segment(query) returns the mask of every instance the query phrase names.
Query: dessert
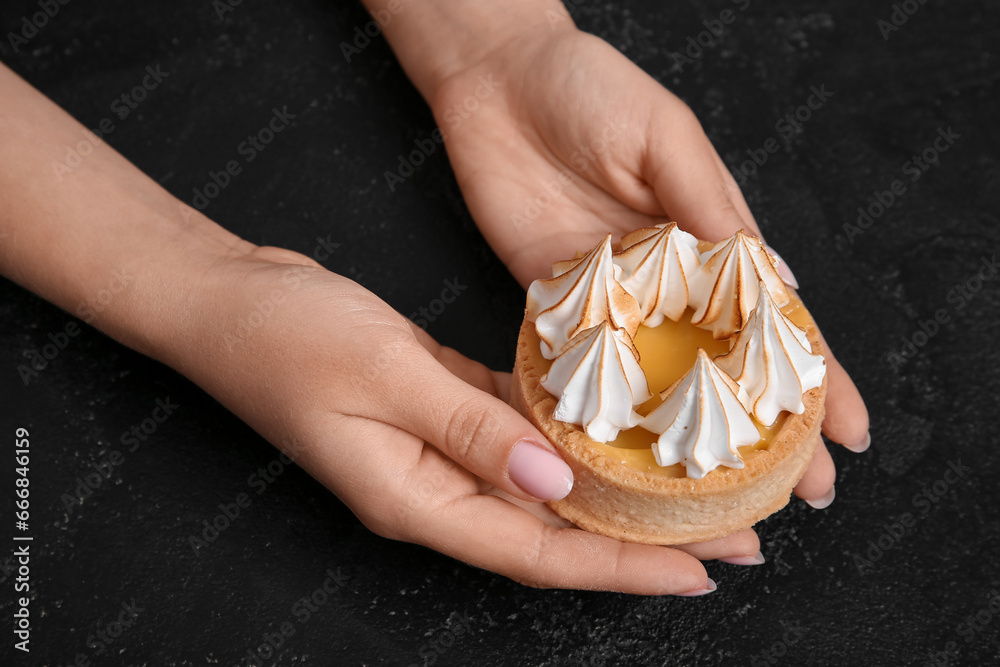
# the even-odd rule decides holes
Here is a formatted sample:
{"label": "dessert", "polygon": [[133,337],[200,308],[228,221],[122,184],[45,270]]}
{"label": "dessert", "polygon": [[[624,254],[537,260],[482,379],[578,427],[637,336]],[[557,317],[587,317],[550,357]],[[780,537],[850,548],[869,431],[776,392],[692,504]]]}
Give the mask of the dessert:
{"label": "dessert", "polygon": [[547,503],[557,514],[587,530],[629,541],[657,544],[680,544],[715,539],[749,527],[783,507],[812,458],[824,412],[826,377],[817,328],[797,296],[781,283],[774,261],[758,239],[741,232],[715,245],[699,241],[670,223],[626,233],[616,248],[610,235],[584,255],[554,265],[553,278],[537,280],[529,287],[525,319],[519,337],[511,402],[553,442],[575,474],[574,489],[565,499]]}

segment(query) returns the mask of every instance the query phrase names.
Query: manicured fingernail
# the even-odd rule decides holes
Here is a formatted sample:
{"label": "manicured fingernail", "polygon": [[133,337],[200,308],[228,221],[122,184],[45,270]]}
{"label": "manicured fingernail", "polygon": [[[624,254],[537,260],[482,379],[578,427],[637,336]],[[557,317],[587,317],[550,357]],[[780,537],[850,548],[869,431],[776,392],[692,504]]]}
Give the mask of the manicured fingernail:
{"label": "manicured fingernail", "polygon": [[508,473],[511,480],[527,494],[543,500],[558,500],[564,498],[572,488],[574,480],[572,470],[561,458],[529,440],[521,440],[514,446],[508,461]]}
{"label": "manicured fingernail", "polygon": [[718,560],[729,564],[750,566],[763,564],[765,562],[765,558],[760,551],[754,556],[742,556],[723,558],[718,559]]}
{"label": "manicured fingernail", "polygon": [[808,498],[805,502],[815,509],[825,509],[832,503],[835,497],[835,487],[832,487],[825,495],[820,498],[808,500]]}
{"label": "manicured fingernail", "polygon": [[767,250],[778,262],[777,272],[779,276],[787,285],[795,289],[799,289],[799,285],[794,275],[783,258],[775,250],[769,246],[765,246]]}
{"label": "manicured fingernail", "polygon": [[708,578],[706,587],[678,594],[675,595],[682,597],[691,597],[704,595],[717,590],[717,584],[710,578]]}
{"label": "manicured fingernail", "polygon": [[871,443],[871,439],[870,432],[868,432],[863,439],[859,442],[855,444],[844,445],[852,451],[858,453],[862,453],[869,449]]}

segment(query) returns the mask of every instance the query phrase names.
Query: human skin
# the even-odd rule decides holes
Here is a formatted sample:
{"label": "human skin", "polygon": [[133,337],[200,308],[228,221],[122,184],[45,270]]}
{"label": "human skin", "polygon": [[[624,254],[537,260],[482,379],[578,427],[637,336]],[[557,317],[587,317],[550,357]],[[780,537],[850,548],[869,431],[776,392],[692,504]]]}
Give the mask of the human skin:
{"label": "human skin", "polygon": [[[115,339],[174,368],[205,389],[337,495],[377,534],[420,544],[531,585],[660,594],[698,594],[715,589],[700,560],[754,561],[760,545],[752,530],[709,543],[668,548],[624,543],[550,523],[522,507],[568,492],[551,463],[552,479],[535,479],[511,459],[555,458],[554,449],[535,428],[505,404],[510,374],[493,372],[436,342],[369,291],[292,250],[254,246],[184,205],[103,142],[74,170],[58,175],[52,168],[81,137],[84,127],[7,69],[0,67],[0,219],[5,236],[0,246],[0,268],[3,274],[73,314],[118,275],[130,276],[127,285],[90,323]],[[524,285],[539,275],[548,261],[572,255],[600,230],[624,231],[669,214],[684,223],[699,216],[693,199],[690,210],[659,204],[660,192],[671,193],[668,173],[653,179],[656,198],[643,200],[641,187],[623,204],[619,192],[584,178],[540,219],[513,235],[508,228],[510,205],[538,192],[538,183],[561,163],[516,131],[521,120],[501,109],[494,111],[495,128],[479,113],[449,135],[447,146],[467,200],[488,241]],[[469,94],[479,60],[472,50],[450,52],[461,39],[439,43],[435,31],[451,26],[461,34],[472,26],[453,22],[463,15],[480,26],[491,10],[476,2],[436,24],[448,3],[413,5],[386,33],[411,77],[439,115]],[[566,107],[560,117],[581,120],[565,140],[545,139],[570,145],[589,132],[586,110]],[[485,154],[506,167],[487,181],[476,174]],[[274,308],[259,326],[248,328],[242,323],[266,301]],[[541,48],[506,58],[548,57],[558,72],[559,53]],[[735,220],[699,230],[707,238],[724,236]],[[636,211],[612,226],[600,216],[629,209]],[[836,435],[866,433],[856,417]],[[432,51],[425,42],[441,44],[441,61],[413,51]],[[516,89],[508,84],[494,105]],[[509,63],[511,76],[526,67]],[[570,210],[578,223],[560,220]],[[619,56],[622,71],[635,67]],[[518,500],[497,498],[496,489]]]}

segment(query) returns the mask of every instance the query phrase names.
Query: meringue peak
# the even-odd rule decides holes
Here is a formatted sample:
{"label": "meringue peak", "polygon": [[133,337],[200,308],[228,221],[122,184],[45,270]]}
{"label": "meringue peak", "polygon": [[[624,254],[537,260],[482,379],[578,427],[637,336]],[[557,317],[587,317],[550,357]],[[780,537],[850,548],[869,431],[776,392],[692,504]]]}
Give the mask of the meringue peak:
{"label": "meringue peak", "polygon": [[764,285],[778,307],[788,304],[789,295],[777,272],[775,262],[757,237],[747,235],[741,229],[732,237],[717,244],[701,256],[702,265],[689,282],[690,304],[695,307],[692,323],[703,328],[711,329],[716,340],[726,338],[743,328],[758,301],[760,285]]}
{"label": "meringue peak", "polygon": [[824,356],[813,353],[807,335],[785,316],[774,302],[762,281],[759,287],[760,297],[744,328],[737,334],[730,352],[715,359],[716,364],[733,378],[747,392],[749,399],[748,407],[759,422],[768,426],[773,424],[783,409],[795,414],[802,414],[805,409],[802,396],[805,392],[821,385],[826,372]]}
{"label": "meringue peak", "polygon": [[613,261],[622,269],[621,286],[638,301],[645,326],[654,327],[660,325],[665,316],[675,321],[680,319],[688,306],[688,279],[698,270],[700,263],[697,251],[698,242],[695,237],[679,229],[675,222],[635,230],[622,238],[623,250],[613,256]]}
{"label": "meringue peak", "polygon": [[581,426],[592,440],[603,443],[616,439],[620,431],[636,426],[642,418],[633,408],[651,398],[645,376],[638,362],[637,353],[627,332],[623,329],[616,329],[605,321],[576,335],[555,359],[546,375],[541,378],[541,386],[558,399],[553,415],[553,419]]}
{"label": "meringue peak", "polygon": [[618,282],[615,271],[620,272],[612,261],[611,235],[607,234],[603,241],[569,267],[568,263],[560,263],[562,272],[550,279],[540,279],[533,282],[528,289],[526,319],[535,322],[536,331],[541,341],[541,353],[547,359],[553,359],[574,336],[607,320],[615,329],[624,328],[630,337],[637,331],[641,318],[638,303]]}
{"label": "meringue peak", "polygon": [[696,362],[690,371],[662,394],[664,401],[641,421],[639,425],[660,436],[652,447],[657,464],[664,467],[680,463],[685,465],[687,477],[699,479],[720,465],[738,469],[745,465],[738,451],[739,447],[756,443],[760,440],[760,433],[745,409],[746,393],[699,348]]}

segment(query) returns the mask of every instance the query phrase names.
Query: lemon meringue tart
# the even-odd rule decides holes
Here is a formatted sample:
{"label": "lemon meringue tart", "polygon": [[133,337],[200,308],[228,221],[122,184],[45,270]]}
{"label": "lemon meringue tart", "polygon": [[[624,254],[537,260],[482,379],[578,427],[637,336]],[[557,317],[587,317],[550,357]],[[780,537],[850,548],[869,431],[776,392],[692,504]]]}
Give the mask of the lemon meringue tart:
{"label": "lemon meringue tart", "polygon": [[669,223],[630,232],[615,246],[610,234],[586,254],[554,265],[552,278],[536,280],[528,289],[526,312],[517,344],[512,404],[551,440],[575,473],[574,489],[564,499],[547,503],[555,513],[586,530],[627,541],[656,544],[682,544],[719,538],[749,527],[785,506],[812,458],[824,413],[826,370],[815,323],[796,295],[785,288],[776,270],[776,261],[757,238],[740,232],[716,245],[705,243]]}

